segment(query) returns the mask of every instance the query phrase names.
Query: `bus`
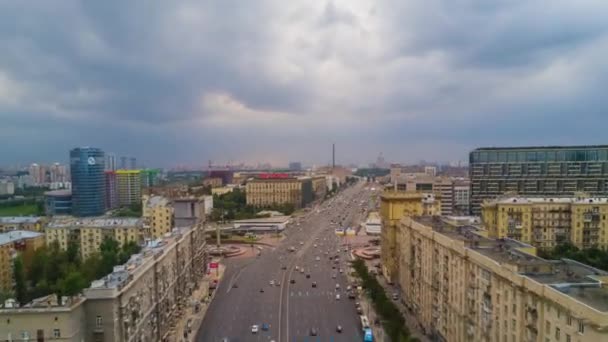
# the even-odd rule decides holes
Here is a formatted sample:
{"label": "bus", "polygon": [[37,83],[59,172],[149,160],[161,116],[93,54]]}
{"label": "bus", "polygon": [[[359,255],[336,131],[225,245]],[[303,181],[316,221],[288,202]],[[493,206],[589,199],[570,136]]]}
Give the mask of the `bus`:
{"label": "bus", "polygon": [[373,336],[371,328],[366,328],[364,331],[364,337],[363,341],[366,342],[373,342]]}

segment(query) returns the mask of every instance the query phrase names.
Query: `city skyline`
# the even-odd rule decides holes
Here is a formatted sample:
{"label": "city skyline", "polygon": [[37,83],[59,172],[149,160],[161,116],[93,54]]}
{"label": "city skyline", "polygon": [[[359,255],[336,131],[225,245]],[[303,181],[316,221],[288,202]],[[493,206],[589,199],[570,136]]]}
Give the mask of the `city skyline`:
{"label": "city skyline", "polygon": [[601,90],[607,74],[603,56],[608,46],[607,22],[602,18],[608,5],[602,1],[553,2],[548,12],[544,1],[458,5],[443,1],[421,2],[359,1],[317,3],[272,1],[241,3],[237,8],[224,2],[187,3],[157,2],[144,5],[112,1],[90,3],[64,2],[60,4],[0,4],[1,19],[12,29],[0,30],[5,45],[0,60],[0,140],[2,164],[32,161],[63,161],[65,150],[88,145],[133,156],[153,166],[200,163],[204,160],[261,160],[284,164],[295,157],[321,165],[331,162],[331,143],[336,143],[339,164],[364,163],[382,152],[390,160],[409,162],[420,160],[466,160],[467,153],[479,146],[602,144],[607,117],[602,113],[607,104]]}

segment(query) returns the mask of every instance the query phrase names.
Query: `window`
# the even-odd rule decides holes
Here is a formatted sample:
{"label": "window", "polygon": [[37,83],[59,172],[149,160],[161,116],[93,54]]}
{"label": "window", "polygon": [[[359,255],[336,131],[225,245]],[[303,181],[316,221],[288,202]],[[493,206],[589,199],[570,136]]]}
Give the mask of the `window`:
{"label": "window", "polygon": [[572,322],[572,318],[569,314],[567,317],[567,325],[570,326],[571,326]]}
{"label": "window", "polygon": [[103,326],[103,320],[102,316],[98,316],[100,315],[96,316],[96,327],[100,328],[101,327]]}
{"label": "window", "polygon": [[556,327],[555,332],[555,336],[556,340],[558,340],[559,342],[560,336],[560,329]]}
{"label": "window", "polygon": [[566,338],[566,342],[571,342],[571,336],[569,334],[565,334]]}
{"label": "window", "polygon": [[53,337],[55,338],[59,338],[61,337],[60,330],[61,329],[53,329]]}
{"label": "window", "polygon": [[514,319],[512,319],[512,330],[516,330],[516,320]]}
{"label": "window", "polygon": [[21,339],[25,340],[29,340],[30,336],[29,332],[27,331],[21,331]]}
{"label": "window", "polygon": [[518,305],[514,304],[512,306],[512,314],[513,314],[515,315],[517,311],[517,306]]}
{"label": "window", "polygon": [[581,334],[585,333],[584,332],[584,323],[580,321],[579,320],[578,328],[578,332]]}
{"label": "window", "polygon": [[549,334],[550,333],[551,325],[549,321],[546,321],[546,327],[545,329],[547,334]]}

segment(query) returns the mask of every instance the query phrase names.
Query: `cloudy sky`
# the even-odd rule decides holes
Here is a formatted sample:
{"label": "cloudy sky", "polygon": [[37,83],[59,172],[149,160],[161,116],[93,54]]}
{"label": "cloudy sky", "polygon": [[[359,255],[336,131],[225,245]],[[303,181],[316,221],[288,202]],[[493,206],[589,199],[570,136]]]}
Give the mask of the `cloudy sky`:
{"label": "cloudy sky", "polygon": [[332,141],[337,144],[339,162],[369,162],[381,152],[391,161],[465,160],[470,149],[482,145],[567,144],[607,144],[608,110],[608,0],[225,0],[169,1],[161,0],[47,1],[0,1],[0,163],[66,160],[68,149],[75,146],[97,146],[120,155],[134,155],[149,165],[204,164],[208,161],[268,161],[281,164],[293,159],[318,164],[330,162]]}

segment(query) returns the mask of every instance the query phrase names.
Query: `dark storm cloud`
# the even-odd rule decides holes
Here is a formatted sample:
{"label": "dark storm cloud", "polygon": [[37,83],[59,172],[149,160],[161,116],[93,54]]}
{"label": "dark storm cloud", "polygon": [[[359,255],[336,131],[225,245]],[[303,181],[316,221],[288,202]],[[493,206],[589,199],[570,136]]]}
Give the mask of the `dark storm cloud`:
{"label": "dark storm cloud", "polygon": [[[277,149],[295,152],[312,161],[327,159],[320,151],[336,140],[350,158],[372,159],[381,150],[390,158],[417,160],[425,156],[464,159],[467,149],[479,144],[487,145],[527,143],[600,142],[608,105],[602,92],[608,78],[605,56],[608,52],[607,1],[479,0],[379,1],[366,0],[294,1],[175,1],[145,0],[67,1],[54,2],[18,1],[0,3],[0,119],[0,147],[0,160],[44,159],[50,154],[64,156],[67,148],[77,145],[98,145],[113,151],[129,148],[129,153],[168,163],[190,158],[239,159],[262,158],[264,153],[286,160],[294,157]],[[593,124],[584,135],[585,122]],[[406,147],[416,145],[414,153]]]}

